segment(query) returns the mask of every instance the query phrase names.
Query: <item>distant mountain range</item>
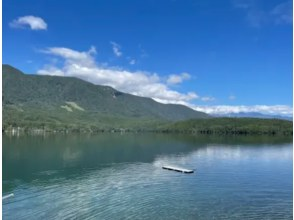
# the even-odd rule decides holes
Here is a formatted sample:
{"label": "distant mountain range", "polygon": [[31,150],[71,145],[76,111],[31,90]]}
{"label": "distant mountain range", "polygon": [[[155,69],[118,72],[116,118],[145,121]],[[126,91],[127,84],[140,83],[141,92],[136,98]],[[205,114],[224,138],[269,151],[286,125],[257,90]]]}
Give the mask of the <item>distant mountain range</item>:
{"label": "distant mountain range", "polygon": [[182,105],[168,104],[162,104],[157,102],[150,98],[140,97],[121,92],[107,86],[103,86],[95,85],[77,78],[52,76],[28,75],[13,67],[8,65],[2,65],[3,70],[2,75],[3,121],[2,125],[5,130],[8,126],[33,127],[38,127],[42,126],[56,128],[68,127],[72,128],[85,127],[90,129],[130,127],[145,127],[166,122],[173,122],[190,119],[205,118],[212,117],[205,113],[196,111]]}
{"label": "distant mountain range", "polygon": [[277,115],[268,115],[257,112],[238,112],[240,113],[236,113],[220,114],[214,114],[211,116],[218,117],[229,117],[246,118],[256,118],[273,119],[280,119],[284,120],[293,121],[293,119],[294,118],[285,116]]}

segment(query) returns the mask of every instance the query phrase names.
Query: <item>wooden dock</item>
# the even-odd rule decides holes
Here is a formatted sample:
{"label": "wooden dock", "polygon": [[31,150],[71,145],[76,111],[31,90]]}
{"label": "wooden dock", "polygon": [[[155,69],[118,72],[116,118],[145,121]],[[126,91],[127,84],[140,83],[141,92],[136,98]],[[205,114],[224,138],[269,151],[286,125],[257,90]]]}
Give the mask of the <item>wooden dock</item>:
{"label": "wooden dock", "polygon": [[163,169],[172,170],[177,172],[188,173],[194,173],[194,170],[191,170],[177,167],[169,166],[162,166]]}

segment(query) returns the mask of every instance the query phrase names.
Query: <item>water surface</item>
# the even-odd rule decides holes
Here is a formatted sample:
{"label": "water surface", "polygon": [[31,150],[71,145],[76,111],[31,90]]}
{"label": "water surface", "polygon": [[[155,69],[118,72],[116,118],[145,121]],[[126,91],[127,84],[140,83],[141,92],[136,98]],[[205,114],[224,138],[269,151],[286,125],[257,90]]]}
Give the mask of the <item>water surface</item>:
{"label": "water surface", "polygon": [[[61,135],[40,137],[40,136],[31,137],[27,136],[13,137],[3,136],[3,195],[14,193],[14,197],[3,201],[3,219],[187,219],[292,219],[292,142],[283,138],[253,137],[177,136],[145,134],[103,134],[99,135]],[[196,170],[195,174],[184,174],[162,169],[162,165],[174,165]]]}

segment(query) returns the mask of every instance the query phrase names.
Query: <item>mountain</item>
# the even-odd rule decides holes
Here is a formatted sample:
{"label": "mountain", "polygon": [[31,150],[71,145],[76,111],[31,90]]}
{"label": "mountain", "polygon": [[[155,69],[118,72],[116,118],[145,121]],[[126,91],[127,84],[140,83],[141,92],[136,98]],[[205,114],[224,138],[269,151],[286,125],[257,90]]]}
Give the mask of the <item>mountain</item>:
{"label": "mountain", "polygon": [[108,128],[133,127],[141,127],[168,122],[172,122],[196,118],[209,118],[210,116],[202,112],[195,111],[183,105],[167,104],[162,104],[157,102],[150,98],[140,97],[121,92],[107,86],[95,85],[77,78],[69,77],[52,76],[30,75],[22,73],[20,70],[8,65],[2,65],[2,74],[3,128],[5,129],[10,126],[29,127],[38,127],[42,126],[56,128],[61,128],[65,127],[76,128],[80,127],[97,129]]}
{"label": "mountain", "polygon": [[240,112],[238,113],[219,114],[215,114],[211,116],[218,117],[230,117],[235,118],[233,117],[242,118],[255,118],[272,119],[280,119],[284,120],[293,121],[293,119],[294,118],[285,116],[277,115],[270,115],[264,114],[257,112]]}

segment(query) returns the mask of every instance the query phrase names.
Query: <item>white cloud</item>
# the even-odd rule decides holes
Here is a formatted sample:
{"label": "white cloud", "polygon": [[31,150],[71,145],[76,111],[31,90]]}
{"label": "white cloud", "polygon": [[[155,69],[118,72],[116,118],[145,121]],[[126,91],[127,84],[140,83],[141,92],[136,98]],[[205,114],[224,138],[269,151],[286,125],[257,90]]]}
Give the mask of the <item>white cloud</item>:
{"label": "white cloud", "polygon": [[19,18],[12,21],[9,25],[13,28],[26,28],[28,27],[33,30],[47,30],[47,25],[45,21],[42,18],[33,16],[30,15],[30,16],[19,17]]}
{"label": "white cloud", "polygon": [[279,115],[292,116],[293,109],[291,106],[281,105],[274,105],[234,106],[225,105],[213,106],[197,106],[191,102],[196,99],[207,100],[212,100],[214,97],[199,97],[195,92],[181,93],[170,88],[169,88],[168,84],[165,84],[156,73],[152,73],[141,71],[135,71],[133,72],[117,68],[96,64],[94,57],[96,50],[93,46],[87,51],[83,52],[76,51],[68,48],[57,47],[49,48],[41,51],[44,53],[49,54],[63,60],[63,64],[60,68],[60,62],[58,62],[59,65],[54,64],[45,65],[42,69],[38,71],[38,74],[47,75],[70,76],[79,78],[97,85],[105,85],[110,86],[120,91],[144,97],[149,97],[161,103],[169,103],[185,105],[195,110],[205,112],[209,114],[223,114],[245,112],[259,112],[264,114]]}
{"label": "white cloud", "polygon": [[227,98],[230,100],[235,100],[237,98],[233,95],[231,95]]}
{"label": "white cloud", "polygon": [[78,64],[84,67],[93,67],[95,66],[95,62],[93,56],[94,55],[96,54],[96,48],[93,46],[91,46],[89,50],[86,52],[79,52],[68,48],[58,47],[53,47],[42,50],[40,51],[47,54],[55,55],[55,56],[64,58],[66,62],[64,63],[67,65],[76,65]]}
{"label": "white cloud", "polygon": [[54,66],[50,65],[46,65],[45,64],[44,69],[38,71],[38,74],[43,75],[48,75],[61,76],[65,76],[63,71],[60,69]]}
{"label": "white cloud", "polygon": [[118,57],[122,56],[121,47],[120,45],[114,42],[110,42],[112,46],[113,52],[117,57]]}
{"label": "white cloud", "polygon": [[167,83],[170,84],[177,84],[181,83],[185,80],[187,80],[191,78],[191,76],[187,73],[180,73],[182,74],[177,74],[179,75],[175,74],[169,75],[168,80],[167,78]]}
{"label": "white cloud", "polygon": [[263,105],[243,106],[245,105],[237,106],[230,106],[226,105],[212,106],[195,106],[191,105],[190,107],[194,109],[195,110],[205,112],[209,114],[224,114],[245,112],[258,112],[264,114],[273,115],[277,115],[292,116],[293,112],[293,108],[289,106],[285,105],[270,105],[272,106],[267,105]]}
{"label": "white cloud", "polygon": [[85,60],[87,59],[92,61],[93,60],[91,56],[91,55],[93,52],[93,48],[92,46],[88,52],[79,52],[71,49],[60,47],[52,47],[47,49],[46,49],[42,51],[42,52],[55,55],[60,56],[66,59],[79,60]]}
{"label": "white cloud", "polygon": [[155,100],[164,103],[172,103],[188,105],[188,102],[198,98],[197,94],[193,92],[186,93],[181,93],[171,89],[165,84],[161,80],[156,73],[151,73],[140,71],[131,72],[129,71],[117,68],[98,65],[95,61],[93,55],[95,50],[92,46],[89,51],[83,52],[76,51],[68,48],[57,47],[53,47],[40,51],[63,59],[64,63],[62,67],[58,67],[53,64],[49,65],[45,65],[42,69],[38,71],[38,74],[47,75],[70,76],[77,77],[95,84],[110,86],[120,91],[135,95],[153,98]]}
{"label": "white cloud", "polygon": [[91,46],[88,52],[88,54],[91,54],[96,55],[97,53],[97,51],[95,47],[93,46]]}
{"label": "white cloud", "polygon": [[205,96],[207,97],[202,97],[201,100],[207,102],[216,100],[215,99],[215,98],[210,96]]}

